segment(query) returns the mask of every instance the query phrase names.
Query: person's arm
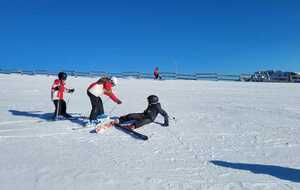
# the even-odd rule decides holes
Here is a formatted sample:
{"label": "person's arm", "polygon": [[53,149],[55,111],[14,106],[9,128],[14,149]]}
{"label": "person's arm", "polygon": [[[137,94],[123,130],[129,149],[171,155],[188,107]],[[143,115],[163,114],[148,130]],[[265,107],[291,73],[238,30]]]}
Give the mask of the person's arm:
{"label": "person's arm", "polygon": [[73,88],[71,89],[67,89],[68,94],[69,93],[72,93],[76,90]]}
{"label": "person's arm", "polygon": [[73,88],[66,88],[65,86],[65,91],[68,93],[72,93],[76,90]]}
{"label": "person's arm", "polygon": [[63,93],[65,89],[62,84],[62,83],[63,82],[58,79],[56,79],[53,84],[51,88],[51,98],[53,99],[55,95],[57,99],[58,98],[62,99],[63,95]]}
{"label": "person's arm", "polygon": [[53,83],[51,87],[51,99],[52,101],[55,95],[54,92],[55,94],[55,92],[60,90],[60,83],[58,79],[56,79]]}
{"label": "person's arm", "polygon": [[73,88],[67,88],[65,85],[64,91],[68,93],[72,93],[76,90]]}
{"label": "person's arm", "polygon": [[57,79],[56,79],[53,84],[51,88],[51,90],[52,92],[57,91],[60,89],[60,81]]}
{"label": "person's arm", "polygon": [[113,92],[112,89],[112,84],[108,82],[104,83],[103,86],[104,94],[106,95],[111,99],[118,104],[121,104],[122,103],[116,96]]}
{"label": "person's arm", "polygon": [[168,126],[169,124],[168,116],[167,112],[163,109],[162,109],[160,104],[158,102],[157,107],[158,111],[164,118],[164,124],[161,126]]}

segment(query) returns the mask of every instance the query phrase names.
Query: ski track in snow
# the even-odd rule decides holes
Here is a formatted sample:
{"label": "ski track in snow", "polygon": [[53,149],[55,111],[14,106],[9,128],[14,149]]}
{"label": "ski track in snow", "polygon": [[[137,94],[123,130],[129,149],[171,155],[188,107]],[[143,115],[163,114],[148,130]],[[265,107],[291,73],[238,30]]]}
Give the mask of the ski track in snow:
{"label": "ski track in snow", "polygon": [[[157,94],[160,98],[163,107],[175,120],[171,119],[169,128],[162,127],[157,124],[151,124],[136,130],[149,136],[149,141],[138,140],[121,131],[111,128],[100,134],[89,133],[93,129],[71,130],[81,126],[79,121],[64,121],[48,122],[44,120],[46,114],[53,113],[53,104],[49,99],[49,87],[53,81],[53,77],[40,76],[0,75],[0,84],[5,90],[0,92],[0,146],[1,152],[0,165],[0,189],[76,189],[80,190],[99,189],[143,189],[182,190],[189,189],[212,190],[293,190],[300,189],[299,129],[295,123],[300,123],[300,105],[299,101],[300,87],[296,84],[250,83],[198,81],[161,81],[126,79],[121,79],[116,92],[124,102],[114,110],[113,115],[120,115],[144,110],[146,106],[145,98],[150,94]],[[67,84],[76,89],[73,95],[68,96],[68,112],[89,115],[90,103],[85,93],[86,86],[96,79],[68,77]],[[115,105],[109,100],[103,99],[105,110],[108,111]],[[139,91],[134,94],[127,90],[127,86],[136,86]],[[178,86],[190,86],[184,92]],[[159,116],[156,121],[161,122],[163,118]],[[24,81],[21,86],[17,81]],[[261,172],[255,173],[255,168]],[[22,102],[18,97],[23,96]]]}
{"label": "ski track in snow", "polygon": [[37,122],[37,120],[16,120],[18,121],[12,120],[14,121],[6,121],[0,122],[0,127],[1,125],[16,124],[28,122]]}

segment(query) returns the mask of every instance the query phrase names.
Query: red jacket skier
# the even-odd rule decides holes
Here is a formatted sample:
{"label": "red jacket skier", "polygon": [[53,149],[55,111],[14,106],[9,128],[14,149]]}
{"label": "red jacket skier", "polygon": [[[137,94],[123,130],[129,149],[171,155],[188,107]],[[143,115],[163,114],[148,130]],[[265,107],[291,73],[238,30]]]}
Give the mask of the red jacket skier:
{"label": "red jacket skier", "polygon": [[119,104],[123,103],[116,96],[112,91],[112,87],[117,85],[117,78],[115,77],[110,77],[112,78],[107,77],[103,77],[98,80],[98,81],[91,84],[89,86],[87,89],[87,94],[89,97],[91,102],[92,108],[91,112],[90,113],[89,121],[88,125],[93,125],[97,123],[97,117],[104,114],[103,101],[102,103],[101,95],[105,95],[109,97],[116,103]]}
{"label": "red jacket skier", "polygon": [[71,115],[67,114],[66,111],[66,103],[64,99],[64,94],[65,92],[72,93],[74,92],[74,89],[72,89],[66,88],[65,83],[65,82],[67,78],[67,74],[65,72],[62,72],[58,73],[58,79],[55,79],[55,80],[51,88],[51,98],[55,106],[55,110],[53,118],[54,120],[58,118],[56,117],[60,115],[67,118],[71,117]]}

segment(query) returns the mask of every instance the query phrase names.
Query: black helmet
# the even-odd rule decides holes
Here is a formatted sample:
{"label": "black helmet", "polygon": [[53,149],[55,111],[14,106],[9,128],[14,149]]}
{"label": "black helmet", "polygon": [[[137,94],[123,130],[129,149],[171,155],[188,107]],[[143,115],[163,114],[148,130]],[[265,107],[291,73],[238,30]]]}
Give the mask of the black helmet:
{"label": "black helmet", "polygon": [[59,72],[58,75],[59,80],[66,80],[67,78],[67,74],[64,72]]}
{"label": "black helmet", "polygon": [[159,102],[159,98],[155,95],[151,95],[147,97],[148,103],[151,104],[157,104]]}

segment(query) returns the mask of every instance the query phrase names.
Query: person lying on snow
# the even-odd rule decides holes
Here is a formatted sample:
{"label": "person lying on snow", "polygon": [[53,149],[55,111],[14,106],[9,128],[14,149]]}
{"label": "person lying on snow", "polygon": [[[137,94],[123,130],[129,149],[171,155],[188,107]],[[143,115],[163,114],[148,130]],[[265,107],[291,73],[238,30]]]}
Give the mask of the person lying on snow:
{"label": "person lying on snow", "polygon": [[129,125],[126,126],[126,128],[133,129],[135,129],[151,123],[154,122],[159,112],[164,118],[164,123],[161,125],[166,127],[170,125],[169,124],[168,115],[166,111],[161,108],[161,104],[159,102],[159,98],[155,95],[151,95],[147,97],[148,102],[148,106],[146,110],[142,113],[131,113],[120,117],[116,120],[115,120],[114,124],[118,125],[123,124],[128,122],[133,121],[133,123]]}

